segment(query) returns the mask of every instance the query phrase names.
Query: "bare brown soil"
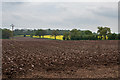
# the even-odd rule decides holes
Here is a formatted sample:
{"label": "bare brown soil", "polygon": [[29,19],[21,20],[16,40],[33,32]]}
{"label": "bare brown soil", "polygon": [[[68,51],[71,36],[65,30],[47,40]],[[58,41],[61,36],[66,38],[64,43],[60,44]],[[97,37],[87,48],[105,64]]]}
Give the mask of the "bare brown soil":
{"label": "bare brown soil", "polygon": [[90,40],[92,41],[86,40],[87,41],[82,40],[78,41],[63,41],[51,40],[41,39],[21,38],[16,38],[13,40],[3,40],[2,43],[2,57],[3,55],[2,62],[2,66],[3,78],[117,78],[118,76],[118,41],[112,41],[110,40],[98,41]]}

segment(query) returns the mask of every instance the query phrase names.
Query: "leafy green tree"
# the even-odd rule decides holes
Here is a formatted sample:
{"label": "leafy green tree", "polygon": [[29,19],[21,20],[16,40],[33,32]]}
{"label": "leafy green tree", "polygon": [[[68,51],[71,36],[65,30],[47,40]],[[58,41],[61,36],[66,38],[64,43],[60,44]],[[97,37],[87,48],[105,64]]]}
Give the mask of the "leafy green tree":
{"label": "leafy green tree", "polygon": [[104,36],[106,40],[106,35],[110,34],[111,32],[110,28],[106,27],[98,27],[98,31],[96,32],[100,35],[98,36],[102,36],[100,37]]}
{"label": "leafy green tree", "polygon": [[85,35],[92,35],[92,32],[89,30],[84,31],[85,33]]}
{"label": "leafy green tree", "polygon": [[103,29],[103,27],[98,27],[98,31],[97,32],[99,35],[102,40],[102,33],[101,33]]}
{"label": "leafy green tree", "polygon": [[42,29],[41,34],[43,37],[43,39],[45,34],[46,36],[46,31],[44,29],[43,31]]}
{"label": "leafy green tree", "polygon": [[65,32],[63,35],[63,40],[69,40],[70,33],[69,32]]}
{"label": "leafy green tree", "polygon": [[10,39],[8,38],[12,37],[12,31],[8,29],[2,29],[2,38],[5,39]]}
{"label": "leafy green tree", "polygon": [[46,32],[44,30],[40,29],[38,29],[35,34],[36,35],[40,36],[38,37],[41,38],[41,36],[44,36]]}
{"label": "leafy green tree", "polygon": [[79,31],[76,29],[72,29],[70,32],[70,36],[71,40],[79,40],[80,38],[80,31]]}
{"label": "leafy green tree", "polygon": [[57,30],[53,30],[52,32],[52,36],[56,37],[54,38],[56,39],[57,34],[58,36],[58,31]]}
{"label": "leafy green tree", "polygon": [[117,34],[113,33],[109,34],[108,33],[108,38],[109,40],[113,40],[117,39]]}

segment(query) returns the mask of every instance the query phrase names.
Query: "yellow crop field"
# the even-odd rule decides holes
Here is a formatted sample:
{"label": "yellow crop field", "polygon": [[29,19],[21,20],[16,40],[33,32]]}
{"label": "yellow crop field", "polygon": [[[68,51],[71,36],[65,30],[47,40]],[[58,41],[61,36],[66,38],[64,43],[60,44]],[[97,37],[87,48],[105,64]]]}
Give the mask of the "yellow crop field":
{"label": "yellow crop field", "polygon": [[[43,37],[42,35],[41,38],[42,38],[55,39],[55,37],[51,35],[46,35]],[[61,40],[63,40],[63,35],[60,35],[56,36],[56,39]],[[39,38],[39,36],[33,36],[33,38]]]}
{"label": "yellow crop field", "polygon": [[30,35],[26,35],[26,37],[30,37]]}
{"label": "yellow crop field", "polygon": [[[105,37],[103,35],[102,38],[102,40],[105,40]],[[98,36],[98,40],[99,38],[100,40],[101,36]],[[106,36],[107,41],[108,40],[108,36]]]}

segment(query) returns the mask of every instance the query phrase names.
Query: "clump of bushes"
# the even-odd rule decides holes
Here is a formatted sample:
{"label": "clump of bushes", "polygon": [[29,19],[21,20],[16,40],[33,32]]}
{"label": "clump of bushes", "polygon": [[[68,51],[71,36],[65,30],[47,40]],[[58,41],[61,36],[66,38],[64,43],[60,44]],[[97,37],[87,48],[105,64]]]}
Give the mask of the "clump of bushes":
{"label": "clump of bushes", "polygon": [[13,36],[12,33],[12,31],[8,29],[1,29],[2,31],[2,39],[8,39]]}
{"label": "clump of bushes", "polygon": [[114,34],[108,34],[108,39],[111,40],[117,40],[118,38],[117,34],[113,33]]}
{"label": "clump of bushes", "polygon": [[64,40],[98,40],[97,35],[96,34],[92,34],[92,32],[88,30],[84,31],[76,30],[78,29],[74,29],[69,32],[65,33],[64,32],[63,39]]}

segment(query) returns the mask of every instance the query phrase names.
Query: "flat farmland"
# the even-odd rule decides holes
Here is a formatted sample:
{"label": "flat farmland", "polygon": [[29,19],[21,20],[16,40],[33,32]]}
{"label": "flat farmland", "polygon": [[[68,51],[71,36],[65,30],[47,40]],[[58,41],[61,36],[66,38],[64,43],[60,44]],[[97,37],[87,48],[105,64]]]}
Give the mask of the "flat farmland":
{"label": "flat farmland", "polygon": [[16,38],[13,40],[2,40],[2,68],[3,78],[117,78],[118,76],[118,65],[119,67],[118,60],[118,41],[116,40],[90,40],[67,41],[52,40],[42,39],[36,39],[20,37],[21,38]]}

